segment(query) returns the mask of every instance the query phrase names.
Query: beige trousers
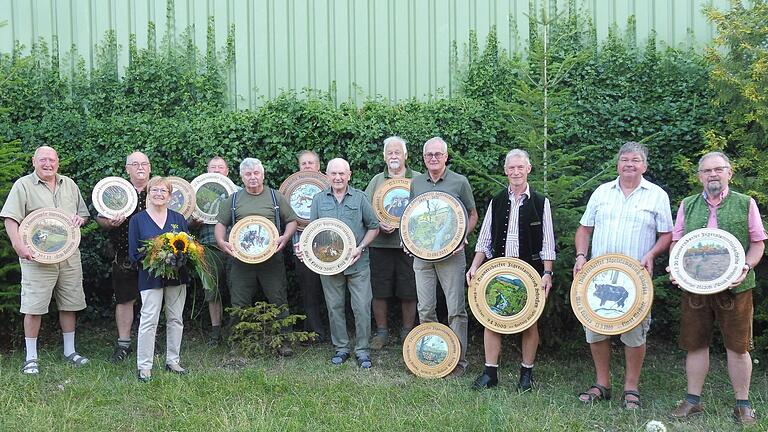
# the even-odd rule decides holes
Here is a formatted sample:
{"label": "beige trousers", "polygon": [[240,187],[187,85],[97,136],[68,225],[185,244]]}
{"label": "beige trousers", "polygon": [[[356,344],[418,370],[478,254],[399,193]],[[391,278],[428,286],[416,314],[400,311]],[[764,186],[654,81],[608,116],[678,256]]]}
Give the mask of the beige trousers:
{"label": "beige trousers", "polygon": [[140,292],[142,301],[138,331],[137,350],[137,369],[151,369],[153,365],[156,332],[161,309],[165,299],[166,331],[166,364],[176,364],[180,362],[180,348],[183,330],[183,312],[186,294],[186,284],[146,290]]}

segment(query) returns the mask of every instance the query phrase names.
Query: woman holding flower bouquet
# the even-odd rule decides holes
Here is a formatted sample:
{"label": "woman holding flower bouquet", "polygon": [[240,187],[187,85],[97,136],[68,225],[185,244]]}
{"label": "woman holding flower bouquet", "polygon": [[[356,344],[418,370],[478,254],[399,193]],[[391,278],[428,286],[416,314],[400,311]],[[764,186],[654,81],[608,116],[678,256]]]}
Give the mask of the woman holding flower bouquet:
{"label": "woman holding flower bouquet", "polygon": [[139,275],[139,287],[142,303],[138,330],[137,353],[138,379],[144,383],[150,380],[153,363],[155,340],[161,307],[165,300],[167,350],[166,355],[166,370],[180,375],[189,372],[181,366],[179,356],[183,330],[183,312],[189,275],[185,266],[190,248],[195,249],[194,241],[189,237],[187,222],[181,214],[167,208],[171,197],[172,185],[165,177],[153,177],[148,184],[148,194],[146,210],[136,214],[131,218],[129,226],[129,254],[132,261],[138,263]]}

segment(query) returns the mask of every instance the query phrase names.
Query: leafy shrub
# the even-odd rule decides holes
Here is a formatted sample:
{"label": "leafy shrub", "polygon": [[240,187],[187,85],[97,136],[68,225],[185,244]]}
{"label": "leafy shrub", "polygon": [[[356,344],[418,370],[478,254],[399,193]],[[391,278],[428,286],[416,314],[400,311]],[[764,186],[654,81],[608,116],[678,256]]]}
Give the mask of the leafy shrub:
{"label": "leafy shrub", "polygon": [[266,302],[256,302],[252,307],[244,308],[227,308],[227,312],[231,314],[238,322],[233,326],[230,341],[234,343],[243,354],[252,356],[274,352],[282,346],[311,340],[318,335],[314,332],[294,331],[285,331],[284,329],[295,326],[298,321],[305,319],[304,315],[288,315],[282,319],[278,317],[289,309],[286,305],[277,306]]}

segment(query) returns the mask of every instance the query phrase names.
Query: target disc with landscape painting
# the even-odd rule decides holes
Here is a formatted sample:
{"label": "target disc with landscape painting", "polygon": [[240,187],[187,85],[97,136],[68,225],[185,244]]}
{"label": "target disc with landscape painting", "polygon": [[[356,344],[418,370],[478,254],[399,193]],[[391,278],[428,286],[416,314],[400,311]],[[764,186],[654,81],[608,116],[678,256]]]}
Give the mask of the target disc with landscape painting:
{"label": "target disc with landscape painting", "polygon": [[404,247],[412,254],[421,259],[429,261],[438,261],[448,257],[464,242],[467,228],[467,212],[460,200],[447,193],[438,191],[433,191],[419,195],[410,201],[403,214],[400,224],[400,234]]}
{"label": "target disc with landscape painting", "polygon": [[491,259],[478,268],[470,284],[468,294],[468,301],[475,318],[485,327],[498,333],[507,334],[518,333],[528,328],[536,322],[543,312],[546,298],[542,283],[541,277],[535,269],[527,263],[517,258],[503,257]]}
{"label": "target disc with landscape painting", "polygon": [[92,194],[92,200],[94,207],[99,214],[105,218],[112,219],[119,215],[128,216],[134,212],[138,203],[138,195],[132,184],[128,181],[120,177],[113,176],[104,178],[95,185]]}
{"label": "target disc with landscape painting", "polygon": [[216,224],[217,218],[219,211],[231,211],[223,205],[227,198],[237,190],[237,186],[228,178],[218,173],[207,173],[199,176],[192,180],[191,185],[195,191],[195,209],[192,214],[206,224]]}
{"label": "target disc with landscape painting", "polygon": [[171,176],[166,179],[172,184],[173,190],[168,206],[168,208],[180,213],[187,219],[192,215],[195,209],[196,202],[195,195],[195,191],[191,184],[181,177]]}
{"label": "target disc with landscape painting", "polygon": [[283,181],[279,188],[280,192],[290,204],[297,216],[297,223],[300,230],[308,225],[310,217],[310,208],[314,195],[329,186],[327,177],[321,173],[308,171],[301,171],[291,175]]}
{"label": "target disc with landscape painting", "polygon": [[408,369],[417,376],[424,378],[441,378],[450,374],[459,362],[461,348],[459,340],[455,333],[448,326],[435,322],[428,322],[417,326],[411,330],[405,339],[403,345],[403,358]]}
{"label": "target disc with landscape painting", "polygon": [[651,310],[653,299],[653,287],[651,277],[638,260],[622,254],[606,254],[588,261],[573,280],[570,296],[572,308],[577,318],[584,326],[597,333],[608,335],[620,334],[630,330],[641,324]]}
{"label": "target disc with landscape painting", "polygon": [[372,200],[372,205],[379,220],[383,223],[391,227],[399,227],[401,218],[410,200],[410,187],[411,179],[405,178],[394,178],[385,180],[374,193]]}
{"label": "target disc with landscape painting", "polygon": [[66,260],[76,252],[81,238],[80,228],[71,224],[72,215],[57,208],[42,208],[29,213],[22,221],[19,227],[19,233],[23,244],[27,245],[35,255],[35,261],[49,264],[58,263]]}
{"label": "target disc with landscape painting", "polygon": [[728,289],[733,281],[741,275],[745,264],[745,252],[741,243],[730,233],[721,229],[709,228],[693,230],[681,238],[672,249],[669,260],[670,272],[680,287],[692,293],[705,295],[717,293]]}
{"label": "target disc with landscape painting", "polygon": [[248,216],[238,221],[232,228],[229,237],[229,242],[233,247],[237,259],[243,262],[252,264],[264,262],[274,255],[278,245],[279,233],[273,222],[266,218],[261,216]]}
{"label": "target disc with landscape painting", "polygon": [[321,275],[333,275],[343,272],[351,263],[353,253],[356,247],[356,240],[352,231],[349,227],[338,219],[330,218],[321,218],[313,221],[305,227],[300,236],[299,247],[303,254],[303,262],[311,270]]}

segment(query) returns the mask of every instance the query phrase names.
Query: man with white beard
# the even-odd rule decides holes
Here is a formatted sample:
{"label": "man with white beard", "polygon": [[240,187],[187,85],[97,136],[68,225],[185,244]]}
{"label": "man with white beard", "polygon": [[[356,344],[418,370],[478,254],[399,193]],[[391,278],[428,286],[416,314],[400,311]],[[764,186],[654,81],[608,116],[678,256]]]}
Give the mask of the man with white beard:
{"label": "man with white beard", "polygon": [[[380,226],[380,235],[371,243],[370,252],[371,280],[373,297],[372,306],[377,328],[370,345],[371,349],[378,350],[387,344],[389,335],[388,324],[388,299],[394,296],[400,299],[402,314],[402,324],[399,340],[401,344],[415,324],[417,298],[413,262],[413,258],[406,255],[400,243],[399,228],[388,225],[382,222]],[[404,164],[408,156],[406,140],[397,136],[393,136],[384,140],[383,156],[387,166],[383,171],[372,178],[365,191],[368,196],[369,201],[387,179],[396,178],[411,178],[419,173],[414,172]]]}

